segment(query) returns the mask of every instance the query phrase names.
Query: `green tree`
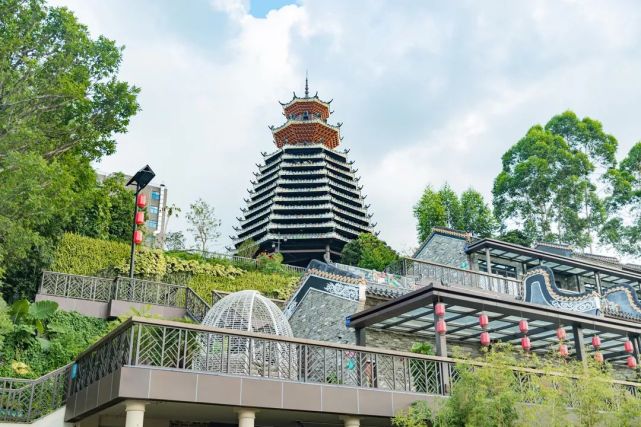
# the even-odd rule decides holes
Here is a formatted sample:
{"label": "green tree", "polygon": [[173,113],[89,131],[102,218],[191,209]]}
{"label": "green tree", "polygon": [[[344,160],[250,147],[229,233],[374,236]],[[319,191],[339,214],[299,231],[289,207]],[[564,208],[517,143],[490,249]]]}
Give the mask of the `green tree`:
{"label": "green tree", "polygon": [[215,216],[215,209],[202,199],[199,199],[190,205],[190,210],[187,214],[187,220],[190,225],[189,230],[193,235],[195,240],[200,246],[200,248],[203,253],[207,250],[209,243],[216,240],[220,235],[219,229],[221,222]]}
{"label": "green tree", "polygon": [[241,257],[252,258],[255,256],[257,251],[259,247],[257,243],[252,239],[249,239],[242,242],[236,250],[236,255]]}
{"label": "green tree", "polygon": [[0,198],[0,279],[4,278],[3,294],[13,299],[29,295],[34,291],[40,269],[48,264],[55,241],[69,224],[86,191],[96,184],[89,163],[115,151],[115,134],[125,131],[131,117],[139,108],[136,98],[139,89],[117,79],[122,51],[114,42],[103,37],[92,39],[87,28],[78,22],[71,12],[64,8],[46,6],[44,0],[7,0],[0,3]]}
{"label": "green tree", "polygon": [[382,271],[389,265],[398,260],[398,254],[383,241],[370,233],[362,233],[355,239],[345,245],[342,252],[341,262],[345,264]]}
{"label": "green tree", "polygon": [[83,197],[67,231],[95,238],[129,242],[131,238],[132,214],[134,199],[133,191],[125,187],[126,181],[125,176],[121,173],[117,173],[104,178],[101,182],[96,181],[96,185],[85,192]]}
{"label": "green tree", "polygon": [[497,227],[493,213],[481,194],[472,188],[467,189],[459,197],[448,184],[444,184],[437,192],[432,187],[428,185],[420,199],[414,208],[414,215],[417,220],[418,239],[423,242],[430,234],[433,227],[439,226],[468,231],[480,237],[489,237],[493,234]]}
{"label": "green tree", "polygon": [[175,251],[184,250],[185,248],[184,236],[182,232],[178,231],[179,232],[171,232],[167,233],[165,240],[165,244],[166,250]]}
{"label": "green tree", "polygon": [[[504,228],[510,224],[519,226],[531,241],[552,241],[570,243],[582,248],[589,246],[593,239],[592,234],[607,220],[603,200],[598,191],[596,180],[605,178],[615,163],[616,139],[604,133],[599,122],[587,118],[580,120],[570,111],[552,118],[544,128],[539,125],[532,127],[525,136],[507,151],[502,158],[502,170],[495,180],[493,190],[493,202],[496,216]],[[601,170],[600,176],[597,167]]]}
{"label": "green tree", "polygon": [[621,162],[618,168],[610,170],[608,176],[611,192],[607,200],[608,211],[613,215],[602,228],[600,235],[600,241],[613,247],[622,254],[641,255],[641,141],[632,147],[627,155]]}
{"label": "green tree", "polygon": [[472,232],[479,237],[491,237],[497,228],[497,224],[491,209],[480,193],[470,188],[461,194],[460,203],[462,212],[460,221],[456,228],[463,230]]}

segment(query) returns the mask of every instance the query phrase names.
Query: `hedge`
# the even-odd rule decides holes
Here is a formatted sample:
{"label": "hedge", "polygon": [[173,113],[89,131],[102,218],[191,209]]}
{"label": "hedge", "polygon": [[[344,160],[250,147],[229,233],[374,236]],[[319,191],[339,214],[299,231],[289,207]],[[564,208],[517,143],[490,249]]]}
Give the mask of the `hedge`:
{"label": "hedge", "polygon": [[[142,247],[137,249],[135,268],[135,276],[142,278],[190,286],[206,301],[211,301],[211,291],[216,290],[230,292],[247,289],[254,289],[271,298],[286,299],[293,291],[300,276],[292,273],[278,272],[274,265],[266,263],[257,270],[253,267],[249,269],[226,260],[204,259],[198,255],[166,252]],[[118,275],[127,275],[129,267],[129,255],[130,247],[124,243],[107,241],[71,234],[65,234],[56,251],[53,266],[54,271],[72,274],[109,276]]]}

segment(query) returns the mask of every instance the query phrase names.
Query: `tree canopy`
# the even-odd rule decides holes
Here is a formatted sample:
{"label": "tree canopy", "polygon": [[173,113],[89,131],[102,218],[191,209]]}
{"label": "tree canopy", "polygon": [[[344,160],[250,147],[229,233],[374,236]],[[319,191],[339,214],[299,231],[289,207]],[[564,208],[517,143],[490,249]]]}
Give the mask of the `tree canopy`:
{"label": "tree canopy", "polygon": [[215,208],[202,199],[199,199],[190,205],[190,209],[186,217],[189,224],[189,231],[193,234],[195,242],[199,244],[202,252],[207,250],[209,244],[220,236],[219,229],[221,222],[215,217]]}
{"label": "tree canopy", "polygon": [[345,245],[342,252],[341,262],[346,264],[364,268],[382,271],[389,265],[397,261],[399,257],[397,253],[382,240],[370,233],[362,233],[355,239]]}
{"label": "tree canopy", "polygon": [[471,232],[480,237],[490,237],[496,229],[496,222],[491,209],[480,193],[472,188],[467,189],[459,197],[446,182],[437,192],[429,184],[414,208],[414,215],[417,220],[417,229],[419,241],[424,241],[429,235],[433,227],[440,226]]}
{"label": "tree canopy", "polygon": [[[65,8],[47,6],[43,0],[7,0],[0,3],[0,141],[0,280],[4,278],[3,293],[13,299],[27,294],[33,290],[39,272],[47,263],[56,240],[66,229],[72,228],[72,222],[96,189],[95,173],[89,163],[115,151],[115,135],[125,131],[130,119],[139,109],[136,99],[139,89],[117,79],[123,49],[105,37],[92,38],[87,28],[78,22],[73,14]],[[107,214],[104,210],[95,214],[99,217]],[[119,234],[115,228],[108,233]]]}
{"label": "tree canopy", "polygon": [[571,243],[580,248],[587,248],[593,241],[607,217],[604,200],[598,184],[605,181],[616,164],[615,155],[617,147],[616,139],[603,131],[601,123],[589,118],[579,119],[573,112],[567,111],[552,118],[544,127],[536,125],[529,129],[525,136],[507,151],[502,158],[502,170],[494,181],[493,194],[494,211],[503,228],[520,228],[529,240]]}

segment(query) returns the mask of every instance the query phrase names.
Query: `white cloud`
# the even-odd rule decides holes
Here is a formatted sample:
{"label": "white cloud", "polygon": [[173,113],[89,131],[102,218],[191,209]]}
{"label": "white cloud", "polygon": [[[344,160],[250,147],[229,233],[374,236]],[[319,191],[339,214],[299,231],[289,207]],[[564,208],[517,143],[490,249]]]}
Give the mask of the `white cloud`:
{"label": "white cloud", "polygon": [[[229,235],[261,151],[273,151],[268,125],[283,122],[278,100],[288,100],[292,90],[301,91],[305,69],[309,69],[311,87],[325,98],[334,98],[335,121],[343,121],[344,143],[358,167],[383,238],[399,249],[416,245],[411,209],[426,184],[440,185],[446,180],[458,191],[471,185],[489,196],[493,179],[499,171],[501,154],[532,126],[568,108],[603,121],[605,129],[619,138],[623,152],[641,137],[641,129],[637,117],[641,100],[641,6],[634,2],[583,2],[565,1],[506,2],[308,1],[271,11],[263,20],[251,16],[249,1],[220,0],[187,3],[80,0],[55,0],[72,8],[95,34],[104,34],[127,46],[121,77],[142,87],[142,111],[132,122],[129,133],[119,138],[119,152],[99,165],[101,169],[132,171],[148,161],[168,187],[170,200],[184,208],[199,196],[215,205]],[[184,227],[184,221],[175,221],[172,226]]]}

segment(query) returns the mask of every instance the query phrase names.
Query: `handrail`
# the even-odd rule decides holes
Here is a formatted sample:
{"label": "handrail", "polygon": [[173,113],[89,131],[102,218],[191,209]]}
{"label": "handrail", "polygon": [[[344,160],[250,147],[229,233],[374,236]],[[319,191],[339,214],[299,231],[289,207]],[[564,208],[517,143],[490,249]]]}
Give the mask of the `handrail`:
{"label": "handrail", "polygon": [[[458,375],[455,365],[459,363],[475,366],[488,365],[483,362],[343,344],[225,329],[161,320],[133,317],[78,356],[79,376],[72,384],[73,392],[79,392],[101,377],[121,366],[155,367],[185,372],[195,371],[247,377],[259,377],[306,383],[317,383],[392,391],[448,395]],[[510,367],[516,375],[559,375],[577,380],[582,377],[524,367]],[[641,383],[613,379],[612,383],[641,391]],[[104,360],[107,367],[94,365],[93,360]]]}
{"label": "handrail", "polygon": [[64,405],[66,401],[70,374],[72,365],[69,364],[50,372],[36,379],[31,380],[12,378],[0,378],[0,421],[19,422],[30,423],[54,411]]}

